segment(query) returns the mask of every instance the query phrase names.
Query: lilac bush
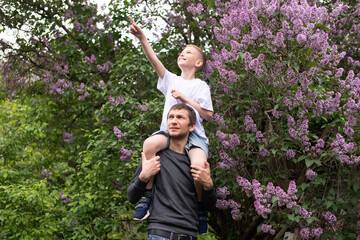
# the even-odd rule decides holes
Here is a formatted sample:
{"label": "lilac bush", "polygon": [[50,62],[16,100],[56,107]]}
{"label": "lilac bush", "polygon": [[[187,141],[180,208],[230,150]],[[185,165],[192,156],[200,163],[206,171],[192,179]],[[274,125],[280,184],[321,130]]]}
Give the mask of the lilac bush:
{"label": "lilac bush", "polygon": [[[165,1],[113,1],[109,14],[97,14],[95,6],[86,1],[36,1],[32,3],[4,0],[10,7],[5,9],[16,9],[38,23],[27,39],[18,39],[19,49],[11,48],[2,41],[1,46],[9,53],[2,64],[2,95],[7,94],[9,100],[26,97],[43,107],[38,113],[48,124],[46,142],[57,143],[48,148],[56,151],[44,166],[32,171],[38,173],[44,169],[54,172],[47,183],[54,189],[58,201],[69,199],[63,194],[58,198],[60,188],[71,197],[71,201],[61,205],[58,217],[66,227],[54,230],[56,236],[72,238],[124,238],[123,220],[127,225],[131,216],[124,190],[138,161],[143,140],[159,127],[163,100],[156,91],[156,75],[141,52],[127,35],[129,14],[146,29],[153,30],[154,47],[165,66],[172,72],[178,71],[175,60],[180,49],[191,42],[207,50],[208,58],[204,72],[198,76],[210,83],[215,109],[214,117],[204,125],[210,140],[210,162],[218,196],[217,209],[210,213],[209,223],[218,239],[279,239],[287,232],[293,232],[297,237],[305,239],[357,239],[360,234],[358,227],[360,190],[359,167],[359,117],[360,85],[359,74],[360,4],[354,1],[236,0],[199,1],[195,0]],[[62,170],[59,179],[54,178],[59,174],[51,169],[57,166],[61,160],[68,170]],[[19,28],[24,21],[10,22]],[[26,15],[31,11],[39,14]]]}

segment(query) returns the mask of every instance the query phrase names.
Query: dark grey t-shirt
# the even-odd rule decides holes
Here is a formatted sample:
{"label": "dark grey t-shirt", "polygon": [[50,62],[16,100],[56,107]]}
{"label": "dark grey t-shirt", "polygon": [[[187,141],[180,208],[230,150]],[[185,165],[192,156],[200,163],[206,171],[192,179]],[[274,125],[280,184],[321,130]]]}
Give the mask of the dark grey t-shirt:
{"label": "dark grey t-shirt", "polygon": [[[190,168],[190,161],[187,155],[177,153],[168,148],[157,155],[160,156],[161,166],[160,172],[155,177],[152,192],[152,202],[150,208],[150,215],[148,219],[148,229],[159,229],[172,232],[186,234],[196,236],[198,225],[198,206],[194,184],[194,181],[191,175]],[[143,195],[147,183],[140,181],[138,177],[141,171],[141,160],[139,165],[131,182],[128,188],[128,197],[131,203],[136,203]],[[203,207],[207,210],[214,209],[216,202],[216,196],[214,188],[208,191],[203,191]]]}

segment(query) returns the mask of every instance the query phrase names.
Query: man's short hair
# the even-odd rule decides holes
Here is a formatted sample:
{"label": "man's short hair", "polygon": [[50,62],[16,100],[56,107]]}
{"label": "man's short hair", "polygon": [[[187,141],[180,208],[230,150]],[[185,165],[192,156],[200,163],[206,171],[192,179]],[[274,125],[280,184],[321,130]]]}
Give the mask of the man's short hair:
{"label": "man's short hair", "polygon": [[184,109],[188,111],[189,121],[189,126],[197,124],[196,123],[196,114],[193,108],[187,105],[188,104],[181,103],[180,103],[173,105],[170,109],[168,114],[169,114],[171,110],[179,110]]}
{"label": "man's short hair", "polygon": [[185,46],[187,47],[191,47],[195,48],[200,55],[201,57],[201,61],[202,59],[203,63],[197,70],[197,72],[201,72],[204,68],[206,64],[207,58],[206,60],[206,56],[205,54],[201,48],[195,45],[189,44]]}

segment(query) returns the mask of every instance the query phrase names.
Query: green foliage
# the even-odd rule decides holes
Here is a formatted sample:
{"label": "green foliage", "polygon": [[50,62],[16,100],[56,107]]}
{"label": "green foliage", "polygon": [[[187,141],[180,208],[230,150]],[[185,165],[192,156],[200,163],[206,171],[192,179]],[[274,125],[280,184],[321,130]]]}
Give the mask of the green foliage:
{"label": "green foliage", "polygon": [[[156,89],[157,76],[137,43],[127,36],[129,12],[138,23],[143,22],[143,28],[158,34],[150,37],[153,47],[168,70],[178,73],[176,58],[184,44],[193,43],[205,48],[209,58],[234,49],[229,42],[233,37],[221,42],[215,36],[214,27],[226,27],[226,22],[220,20],[229,1],[190,1],[174,2],[167,6],[157,1],[147,0],[139,4],[134,1],[112,1],[108,16],[98,12],[94,4],[80,0],[23,1],[3,0],[0,4],[1,26],[14,29],[26,29],[27,34],[22,35],[13,43],[0,42],[3,55],[0,98],[0,238],[15,239],[145,239],[146,223],[135,223],[130,219],[135,207],[127,201],[126,189],[139,159],[143,141],[160,126],[164,98]],[[274,45],[259,38],[240,52],[237,57],[224,63],[223,70],[233,70],[239,78],[233,83],[228,85],[217,68],[207,80],[211,87],[216,117],[204,124],[210,143],[212,174],[216,187],[227,187],[230,193],[228,197],[241,204],[240,221],[233,221],[231,209],[217,209],[210,213],[211,233],[198,239],[279,239],[284,231],[298,232],[300,227],[323,227],[322,239],[355,239],[360,233],[356,226],[360,195],[359,168],[341,164],[338,156],[334,156],[331,144],[336,141],[336,133],[342,133],[348,118],[345,108],[329,114],[314,114],[315,100],[326,100],[329,90],[341,92],[340,107],[356,94],[340,89],[340,78],[334,76],[335,65],[319,66],[324,57],[308,46],[303,45],[296,39],[286,40],[286,48],[274,50]],[[236,180],[239,175],[249,180],[256,179],[263,185],[272,182],[286,191],[291,180],[296,181],[299,206],[290,209],[278,206],[280,199],[274,195],[270,200],[272,212],[266,220],[258,215],[254,206],[254,197],[246,194]],[[341,13],[336,24],[317,22],[311,32],[323,31],[329,34],[329,43],[338,45],[358,60],[358,40],[348,21],[343,27],[340,20],[349,19],[356,25],[360,21],[353,17],[357,7],[350,1],[342,1],[350,7]],[[319,71],[311,79],[306,91],[318,93],[315,97],[303,93],[305,100],[314,100],[310,108],[305,107],[305,101],[290,109],[284,102],[285,95],[291,101],[297,100],[296,93],[303,88],[301,82],[289,84],[291,70],[296,74],[309,72],[314,67],[319,67]],[[326,143],[320,154],[307,150],[302,139],[294,139],[289,133],[289,115],[296,120],[308,119],[308,141],[313,148],[319,139],[324,139]],[[277,11],[268,17],[259,15],[257,20],[276,34],[283,27],[281,23],[287,19],[283,12]],[[253,59],[264,53],[264,75],[260,76],[254,71],[245,67],[247,52]],[[246,131],[245,115],[249,114],[266,141],[259,141],[256,131]],[[356,122],[354,135],[346,138],[346,142],[355,142],[353,156],[359,156],[359,126]],[[322,214],[328,211],[337,215],[338,225],[328,225]],[[240,144],[234,148],[224,147],[223,140],[229,141],[234,134],[240,138]],[[224,160],[224,153],[239,164],[229,169],[220,167]],[[278,233],[274,236],[263,233],[261,224],[271,224]],[[339,64],[347,74],[352,68],[358,74],[358,67],[341,60]],[[242,37],[254,31],[250,23],[238,28]],[[195,16],[186,9],[199,3],[203,5],[201,13]],[[316,171],[318,175],[312,182],[304,176],[308,168]],[[300,216],[300,206],[314,213],[309,219]],[[333,1],[320,2],[331,12],[337,6]],[[115,126],[125,135],[118,137],[113,133]],[[296,156],[288,160],[287,152],[292,149]],[[220,140],[216,131],[222,131],[226,137]],[[132,150],[130,158],[124,159],[124,152]],[[270,154],[264,157],[258,153],[266,149]],[[170,27],[160,35],[162,24]],[[148,18],[159,21],[160,25],[152,24]],[[280,64],[279,72],[274,78],[274,72]],[[282,111],[278,118],[272,111]],[[326,54],[331,54],[333,50],[329,47]]]}

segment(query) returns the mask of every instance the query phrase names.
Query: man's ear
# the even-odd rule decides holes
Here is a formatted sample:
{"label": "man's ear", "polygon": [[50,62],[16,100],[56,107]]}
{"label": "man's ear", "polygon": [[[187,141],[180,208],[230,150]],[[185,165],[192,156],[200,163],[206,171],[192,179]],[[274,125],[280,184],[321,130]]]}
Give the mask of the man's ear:
{"label": "man's ear", "polygon": [[194,131],[195,128],[195,124],[189,126],[189,130],[190,132]]}

